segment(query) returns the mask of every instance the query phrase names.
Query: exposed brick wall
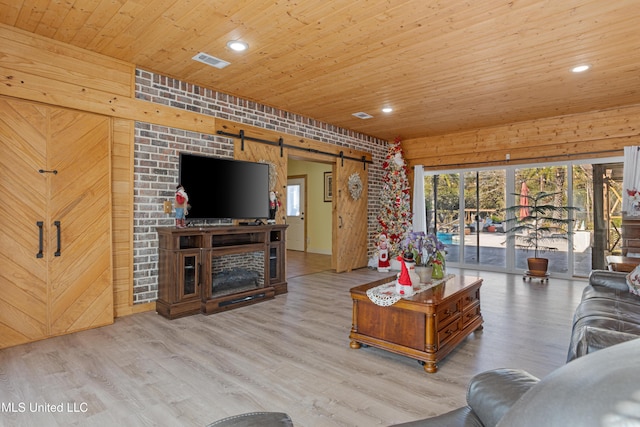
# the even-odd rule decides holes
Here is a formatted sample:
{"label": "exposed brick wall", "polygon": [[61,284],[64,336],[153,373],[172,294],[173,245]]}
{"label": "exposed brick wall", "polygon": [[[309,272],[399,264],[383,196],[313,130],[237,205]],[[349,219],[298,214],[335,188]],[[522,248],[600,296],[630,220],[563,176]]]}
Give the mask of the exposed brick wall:
{"label": "exposed brick wall", "polygon": [[[134,185],[134,303],[148,302],[157,299],[158,240],[155,230],[156,226],[169,226],[173,224],[173,217],[163,213],[162,201],[173,199],[178,182],[179,152],[190,152],[227,158],[233,158],[233,140],[212,134],[201,134],[177,129],[137,122],[135,130]],[[136,97],[145,100],[254,126],[372,153],[374,165],[367,165],[369,172],[368,210],[369,250],[370,255],[375,249],[376,216],[379,208],[379,193],[382,187],[382,163],[387,151],[387,142],[288,112],[141,70],[136,70]]]}

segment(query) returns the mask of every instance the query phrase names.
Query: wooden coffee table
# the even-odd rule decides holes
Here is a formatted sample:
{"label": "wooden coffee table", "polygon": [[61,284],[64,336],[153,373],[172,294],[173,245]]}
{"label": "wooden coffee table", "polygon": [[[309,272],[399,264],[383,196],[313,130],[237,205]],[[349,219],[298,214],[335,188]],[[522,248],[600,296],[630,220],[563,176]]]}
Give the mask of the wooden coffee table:
{"label": "wooden coffee table", "polygon": [[349,336],[351,348],[358,349],[363,344],[383,349],[421,361],[426,372],[433,373],[437,371],[437,363],[441,360],[474,331],[482,329],[483,320],[480,305],[480,288],[483,280],[478,277],[456,276],[439,285],[419,293],[408,299],[402,299],[390,306],[379,306],[372,302],[366,294],[368,289],[390,282],[396,278],[386,278],[352,288],[350,291],[353,302],[353,313],[352,328]]}

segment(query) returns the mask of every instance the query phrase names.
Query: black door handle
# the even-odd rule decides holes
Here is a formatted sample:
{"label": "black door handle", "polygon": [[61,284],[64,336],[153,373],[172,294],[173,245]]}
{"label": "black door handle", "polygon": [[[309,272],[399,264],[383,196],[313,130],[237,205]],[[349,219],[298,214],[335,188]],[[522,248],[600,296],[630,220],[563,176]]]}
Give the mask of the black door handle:
{"label": "black door handle", "polygon": [[37,258],[43,258],[43,227],[44,223],[41,221],[37,221],[36,224],[38,226],[39,230],[39,251],[36,255]]}
{"label": "black door handle", "polygon": [[54,221],[54,225],[56,226],[57,230],[57,249],[55,253],[54,252],[54,256],[59,257],[61,254],[61,225],[60,221]]}

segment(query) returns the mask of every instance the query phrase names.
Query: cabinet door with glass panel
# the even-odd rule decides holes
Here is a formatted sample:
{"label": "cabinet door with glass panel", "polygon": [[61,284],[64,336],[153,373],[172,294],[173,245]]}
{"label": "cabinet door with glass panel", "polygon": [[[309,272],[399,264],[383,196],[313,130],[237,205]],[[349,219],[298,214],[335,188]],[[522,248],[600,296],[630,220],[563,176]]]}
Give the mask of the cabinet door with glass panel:
{"label": "cabinet door with glass panel", "polygon": [[182,301],[200,297],[201,255],[201,251],[198,249],[192,249],[190,250],[183,250],[177,253],[178,258],[177,262],[179,274],[179,282],[177,288],[178,290],[177,301]]}

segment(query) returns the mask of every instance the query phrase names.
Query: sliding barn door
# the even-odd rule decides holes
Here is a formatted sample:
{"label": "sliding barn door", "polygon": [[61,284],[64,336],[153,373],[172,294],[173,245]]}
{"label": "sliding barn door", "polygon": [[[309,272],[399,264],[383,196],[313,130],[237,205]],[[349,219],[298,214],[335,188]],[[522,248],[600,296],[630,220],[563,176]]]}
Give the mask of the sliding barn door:
{"label": "sliding barn door", "polygon": [[[367,244],[368,240],[367,225],[368,221],[367,208],[368,204],[367,193],[367,176],[368,172],[364,167],[362,162],[338,159],[333,169],[334,178],[333,183],[333,225],[333,239],[332,264],[337,272],[343,272],[367,266]],[[358,181],[360,185],[360,194],[355,197],[353,193],[358,191]]]}

